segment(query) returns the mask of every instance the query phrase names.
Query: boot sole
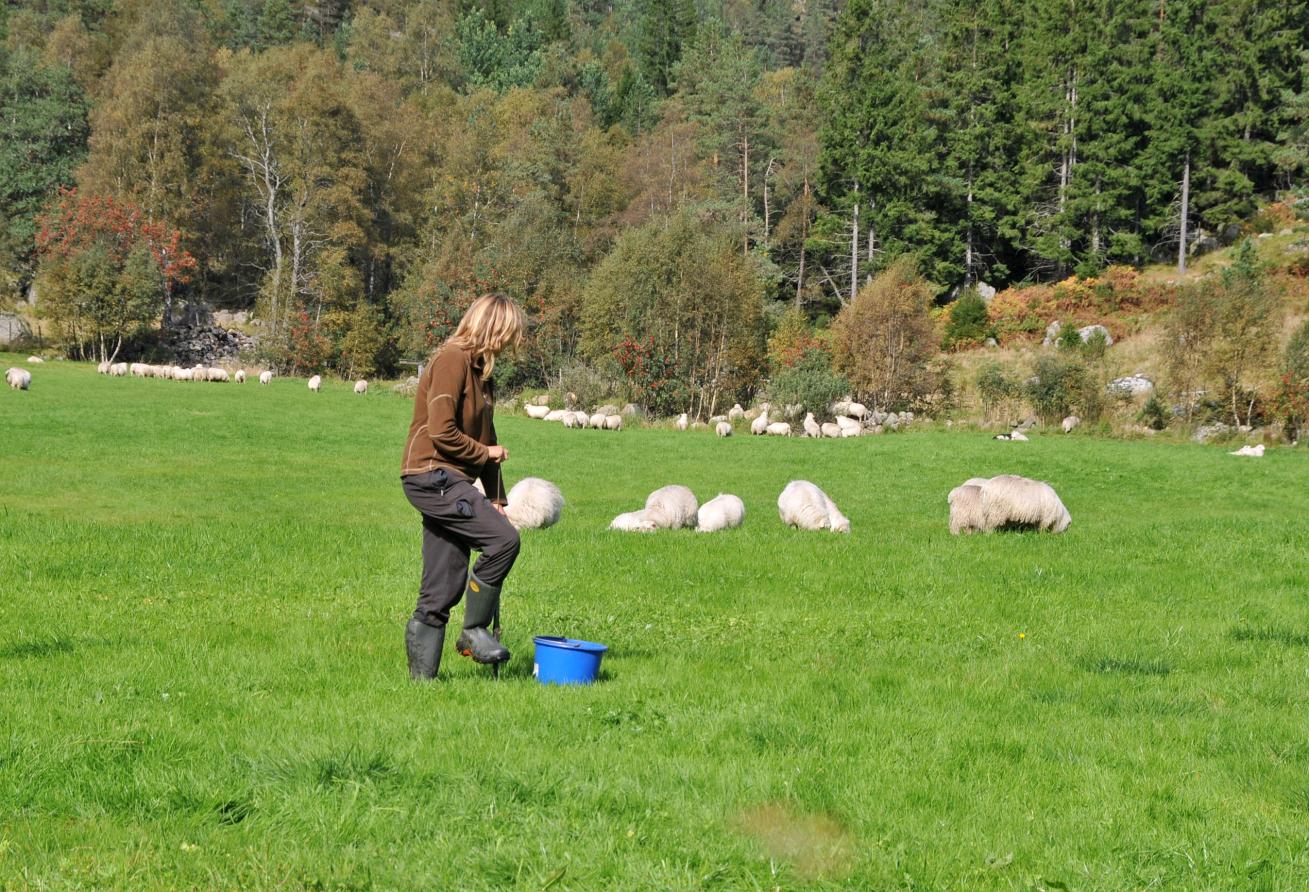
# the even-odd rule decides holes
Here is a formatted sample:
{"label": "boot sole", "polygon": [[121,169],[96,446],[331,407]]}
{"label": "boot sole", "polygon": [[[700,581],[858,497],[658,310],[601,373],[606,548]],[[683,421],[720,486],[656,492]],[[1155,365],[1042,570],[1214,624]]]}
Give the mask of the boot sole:
{"label": "boot sole", "polygon": [[471,650],[459,650],[460,655],[471,659],[478,664],[487,665],[499,665],[508,662],[510,658],[507,655],[504,659],[492,660],[484,660],[476,657]]}

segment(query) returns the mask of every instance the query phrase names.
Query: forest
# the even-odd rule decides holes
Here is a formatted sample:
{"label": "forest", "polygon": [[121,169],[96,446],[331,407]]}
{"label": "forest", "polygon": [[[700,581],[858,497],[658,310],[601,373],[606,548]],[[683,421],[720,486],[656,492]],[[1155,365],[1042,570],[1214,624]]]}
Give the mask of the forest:
{"label": "forest", "polygon": [[[0,11],[0,270],[7,304],[26,302],[69,356],[148,351],[170,330],[210,310],[245,311],[262,359],[280,370],[386,376],[439,344],[474,295],[496,289],[519,299],[533,320],[529,346],[498,372],[504,385],[548,384],[567,374],[623,380],[654,410],[682,410],[749,396],[762,380],[839,373],[858,386],[859,336],[876,337],[883,322],[848,318],[864,288],[900,281],[937,309],[976,290],[1049,284],[1162,261],[1177,263],[1236,240],[1261,203],[1300,187],[1309,159],[1309,3],[1261,0],[1084,2],[1073,0],[618,0],[614,5],[564,0],[29,0]],[[931,354],[913,360],[927,378]],[[888,404],[915,395],[885,391]]]}

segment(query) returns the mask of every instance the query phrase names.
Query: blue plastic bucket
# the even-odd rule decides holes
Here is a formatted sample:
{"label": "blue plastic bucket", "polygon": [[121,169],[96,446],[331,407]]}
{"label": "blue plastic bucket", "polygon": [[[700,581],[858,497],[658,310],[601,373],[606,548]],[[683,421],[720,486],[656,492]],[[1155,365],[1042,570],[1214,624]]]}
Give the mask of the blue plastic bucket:
{"label": "blue plastic bucket", "polygon": [[554,636],[534,636],[535,649],[533,673],[542,684],[589,684],[596,679],[604,653],[608,650],[606,645],[588,641]]}

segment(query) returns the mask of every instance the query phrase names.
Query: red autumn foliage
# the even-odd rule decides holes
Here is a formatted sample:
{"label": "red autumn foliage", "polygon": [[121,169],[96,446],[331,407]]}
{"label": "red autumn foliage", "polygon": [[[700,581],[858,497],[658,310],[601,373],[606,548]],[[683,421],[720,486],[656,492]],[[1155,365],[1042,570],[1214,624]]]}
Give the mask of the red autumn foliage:
{"label": "red autumn foliage", "polygon": [[180,245],[180,233],[159,221],[150,222],[140,207],[128,202],[121,202],[111,197],[79,194],[76,189],[62,189],[58,199],[39,220],[35,246],[44,255],[66,259],[92,246],[99,246],[109,251],[113,260],[122,265],[134,250],[144,244],[156,262],[166,287],[189,282],[191,271],[197,267],[197,260]]}

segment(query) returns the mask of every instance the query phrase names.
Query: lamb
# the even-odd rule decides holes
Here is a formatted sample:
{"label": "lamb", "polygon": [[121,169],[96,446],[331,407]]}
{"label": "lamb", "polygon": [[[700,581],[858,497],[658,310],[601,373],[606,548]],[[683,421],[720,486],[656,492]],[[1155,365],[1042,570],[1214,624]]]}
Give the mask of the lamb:
{"label": "lamb", "polygon": [[103,361],[98,364],[97,369],[97,373],[106,375],[109,373],[110,363],[107,361]]}
{"label": "lamb", "polygon": [[524,406],[524,410],[529,417],[534,419],[541,420],[545,419],[550,412],[548,405],[545,406],[533,404],[528,404]]}
{"label": "lamb", "polygon": [[237,384],[244,384],[247,377],[246,372],[242,369],[240,369],[235,372],[234,379]]}
{"label": "lamb", "polygon": [[744,518],[745,508],[741,499],[734,495],[721,493],[700,507],[697,516],[697,529],[701,532],[712,532],[741,526]]}
{"label": "lamb", "polygon": [[745,412],[738,402],[727,412],[727,420],[731,422],[742,421],[745,417]]}
{"label": "lamb", "polygon": [[716,435],[720,438],[730,437],[733,433],[733,429],[731,424],[725,421],[717,422],[715,429]]}
{"label": "lamb", "polygon": [[15,368],[7,369],[5,376],[6,381],[11,388],[17,390],[29,390],[31,379],[31,373],[24,369]]}
{"label": "lamb", "polygon": [[44,362],[44,359],[39,356],[33,355],[26,358],[28,359],[25,361],[29,364],[40,364]]}
{"label": "lamb", "polygon": [[610,525],[610,529],[628,532],[652,532],[658,528],[645,511],[636,511],[621,514],[614,518]]}
{"label": "lamb", "polygon": [[271,383],[274,375],[272,371],[267,370],[260,373],[259,378],[259,383],[262,385],[267,385]]}
{"label": "lamb", "polygon": [[605,418],[604,428],[608,430],[619,431],[622,427],[622,415],[610,415]]}
{"label": "lamb", "polygon": [[786,422],[777,422],[766,426],[766,434],[774,436],[791,436],[792,429],[790,424]]}
{"label": "lamb", "polygon": [[981,486],[981,503],[986,530],[994,530],[1016,528],[1026,528],[1061,533],[1072,523],[1069,513],[1053,489],[1049,484],[1013,475],[1001,475],[991,479]]}
{"label": "lamb", "polygon": [[853,437],[862,435],[862,425],[857,421],[849,417],[838,415],[836,418],[836,423],[840,431],[840,437]]}
{"label": "lamb", "polygon": [[683,431],[687,430],[689,423],[688,414],[684,412],[679,415],[675,422],[675,425],[678,430]]}
{"label": "lamb", "polygon": [[361,379],[354,384],[354,393],[360,395],[366,395],[368,391],[368,384],[367,380]]}
{"label": "lamb", "polygon": [[813,438],[818,438],[822,436],[821,426],[816,422],[813,412],[807,413],[803,422],[803,426],[806,436]]}
{"label": "lamb", "polygon": [[321,375],[313,375],[308,381],[307,385],[309,390],[316,393],[320,391],[322,380]]}
{"label": "lamb", "polygon": [[1066,434],[1071,432],[1080,425],[1081,419],[1075,415],[1071,415],[1063,419],[1062,424],[1062,431]]}
{"label": "lamb", "polygon": [[949,530],[952,535],[963,533],[982,532],[987,529],[981,500],[982,486],[970,483],[966,483],[951,490],[946,499],[950,508],[949,519]]}
{"label": "lamb", "polygon": [[1262,444],[1252,446],[1250,445],[1243,446],[1238,450],[1228,453],[1235,456],[1260,457],[1264,456],[1265,446]]}
{"label": "lamb", "polygon": [[826,438],[840,438],[842,435],[840,426],[835,423],[828,422],[821,425],[821,435]]}
{"label": "lamb", "polygon": [[816,485],[807,481],[799,480],[788,483],[780,495],[778,501],[779,515],[784,522],[793,527],[810,530],[829,529],[834,532],[850,532],[850,521],[837,508],[834,502]]}
{"label": "lamb", "polygon": [[604,429],[607,416],[604,412],[597,412],[592,414],[588,420],[589,427],[596,429]]}
{"label": "lamb", "polygon": [[669,485],[656,490],[647,497],[644,511],[647,517],[657,528],[672,529],[696,526],[698,504],[694,495],[689,488],[679,485]]}
{"label": "lamb", "polygon": [[561,492],[555,484],[540,478],[526,477],[516,483],[508,492],[505,516],[516,529],[531,529],[548,527],[558,522],[565,502]]}
{"label": "lamb", "polygon": [[126,376],[128,372],[128,363],[115,363],[110,366],[108,374],[111,376]]}
{"label": "lamb", "polygon": [[769,403],[764,403],[761,408],[759,415],[752,421],[750,427],[752,435],[762,435],[766,433],[768,427],[769,407]]}

